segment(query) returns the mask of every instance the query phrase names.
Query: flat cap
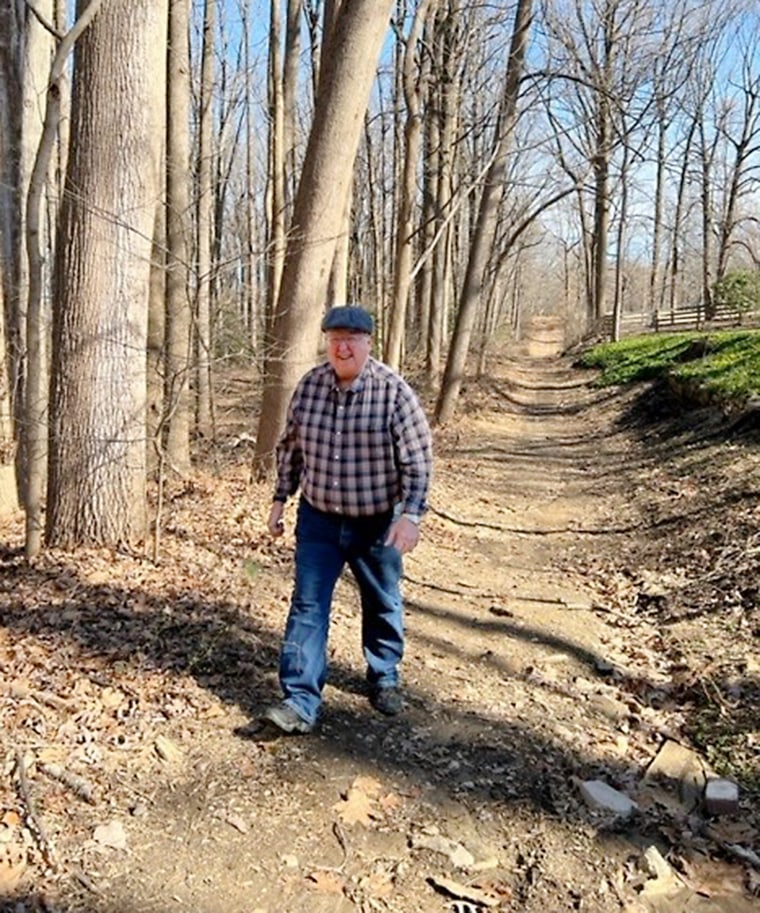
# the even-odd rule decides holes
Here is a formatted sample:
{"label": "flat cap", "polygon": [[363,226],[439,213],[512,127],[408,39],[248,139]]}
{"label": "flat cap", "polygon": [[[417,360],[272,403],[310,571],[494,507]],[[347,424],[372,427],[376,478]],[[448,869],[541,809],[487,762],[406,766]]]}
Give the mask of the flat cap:
{"label": "flat cap", "polygon": [[325,314],[321,326],[322,331],[337,329],[343,329],[372,334],[374,326],[373,319],[370,313],[360,306],[338,306],[332,308]]}

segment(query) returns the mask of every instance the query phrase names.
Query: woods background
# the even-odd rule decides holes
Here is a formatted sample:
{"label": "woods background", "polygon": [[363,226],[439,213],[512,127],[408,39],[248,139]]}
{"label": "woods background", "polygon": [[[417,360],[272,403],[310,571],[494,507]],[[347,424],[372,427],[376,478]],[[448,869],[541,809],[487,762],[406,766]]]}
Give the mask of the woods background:
{"label": "woods background", "polygon": [[519,0],[515,3],[454,0],[290,0],[268,4],[240,0],[89,0],[0,0],[0,378],[0,487],[3,510],[25,509],[27,555],[48,546],[126,545],[144,541],[150,530],[145,496],[149,482],[192,470],[195,442],[216,438],[216,387],[230,362],[251,367],[262,408],[251,417],[257,474],[266,475],[293,383],[316,356],[321,315],[329,304],[361,303],[377,316],[376,350],[389,365],[425,378],[436,424],[451,420],[466,371],[486,373],[491,341],[520,333],[522,320],[533,313],[561,314],[571,341],[606,322],[617,336],[624,312],[644,315],[698,305],[707,316],[723,305],[752,310],[760,302],[758,195],[760,180],[760,11],[748,0]]}

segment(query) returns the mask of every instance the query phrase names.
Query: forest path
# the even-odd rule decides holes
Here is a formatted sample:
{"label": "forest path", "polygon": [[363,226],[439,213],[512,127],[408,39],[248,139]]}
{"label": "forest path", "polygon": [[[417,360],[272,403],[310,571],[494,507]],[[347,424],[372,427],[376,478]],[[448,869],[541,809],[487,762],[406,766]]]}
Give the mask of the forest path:
{"label": "forest path", "polygon": [[[687,818],[644,802],[630,823],[588,809],[579,789],[581,781],[600,780],[638,800],[643,773],[663,743],[669,720],[647,698],[663,680],[662,641],[654,627],[628,613],[624,582],[605,571],[641,532],[642,503],[636,486],[645,457],[641,442],[620,421],[620,396],[595,387],[561,355],[559,325],[544,317],[493,366],[493,378],[468,394],[468,413],[437,434],[435,479],[421,543],[406,560],[407,650],[402,670],[408,705],[401,718],[380,718],[368,705],[364,688],[356,591],[349,578],[338,583],[331,630],[329,678],[321,723],[314,736],[255,742],[235,734],[277,693],[277,653],[289,596],[293,541],[262,537],[269,501],[265,488],[252,507],[250,483],[239,463],[205,483],[178,489],[161,568],[127,561],[41,576],[24,607],[18,577],[6,623],[26,639],[4,653],[7,670],[39,635],[24,681],[60,693],[77,668],[76,702],[84,714],[57,730],[58,759],[87,757],[86,777],[99,777],[107,802],[89,809],[62,790],[45,812],[71,877],[40,878],[23,910],[48,909],[32,898],[44,896],[59,911],[98,913],[371,913],[474,913],[488,909],[526,913],[745,913],[759,906],[742,892],[742,870],[700,851],[688,856],[688,879],[665,864],[658,878],[642,862],[655,845],[664,855]],[[106,579],[111,600],[124,602],[115,618],[98,609]],[[62,616],[36,610],[61,590],[67,608]],[[95,826],[116,828],[114,838],[93,837]],[[6,735],[19,744],[27,737],[21,728]]]}

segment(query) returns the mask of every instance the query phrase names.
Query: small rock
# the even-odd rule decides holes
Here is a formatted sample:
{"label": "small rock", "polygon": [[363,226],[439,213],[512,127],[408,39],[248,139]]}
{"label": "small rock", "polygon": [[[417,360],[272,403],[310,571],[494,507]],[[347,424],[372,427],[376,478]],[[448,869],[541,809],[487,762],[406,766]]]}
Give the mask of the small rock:
{"label": "small rock", "polygon": [[691,749],[684,746],[673,740],[668,739],[663,744],[647,769],[640,790],[640,799],[645,793],[664,806],[680,806],[686,812],[693,810],[698,803],[705,784],[705,768],[701,758]]}
{"label": "small rock", "polygon": [[94,829],[93,836],[94,841],[99,844],[114,849],[123,850],[127,850],[127,837],[122,823],[116,819],[107,824],[98,826]]}
{"label": "small rock", "polygon": [[468,868],[474,865],[475,861],[474,857],[462,844],[441,835],[434,835],[428,836],[420,835],[412,839],[412,847],[416,849],[427,849],[448,856],[453,865],[459,868]]}
{"label": "small rock", "polygon": [[623,818],[629,817],[638,807],[629,797],[600,780],[582,781],[579,787],[584,800],[590,807],[611,812]]}
{"label": "small rock", "polygon": [[168,738],[160,734],[156,739],[154,745],[156,752],[163,761],[170,762],[178,762],[182,757],[182,752],[178,745]]}
{"label": "small rock", "polygon": [[589,703],[592,708],[601,715],[615,723],[620,723],[628,718],[630,714],[628,707],[624,703],[606,695],[600,694],[594,694],[589,699]]}
{"label": "small rock", "polygon": [[710,815],[729,815],[736,814],[739,809],[739,790],[737,784],[724,778],[714,778],[707,782],[704,794],[704,804],[706,813]]}

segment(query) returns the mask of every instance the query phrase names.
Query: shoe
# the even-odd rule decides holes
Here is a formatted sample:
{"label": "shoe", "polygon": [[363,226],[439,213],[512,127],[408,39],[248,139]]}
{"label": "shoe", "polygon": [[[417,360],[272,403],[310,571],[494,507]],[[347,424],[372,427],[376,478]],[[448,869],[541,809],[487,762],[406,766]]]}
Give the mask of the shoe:
{"label": "shoe", "polygon": [[314,728],[314,724],[308,722],[301,717],[291,706],[284,702],[268,707],[263,714],[263,719],[273,724],[282,732],[288,734],[309,734]]}
{"label": "shoe", "polygon": [[372,706],[379,712],[388,716],[394,716],[400,713],[403,708],[403,701],[401,692],[399,688],[395,686],[388,686],[384,687],[376,687],[371,690],[369,699]]}

